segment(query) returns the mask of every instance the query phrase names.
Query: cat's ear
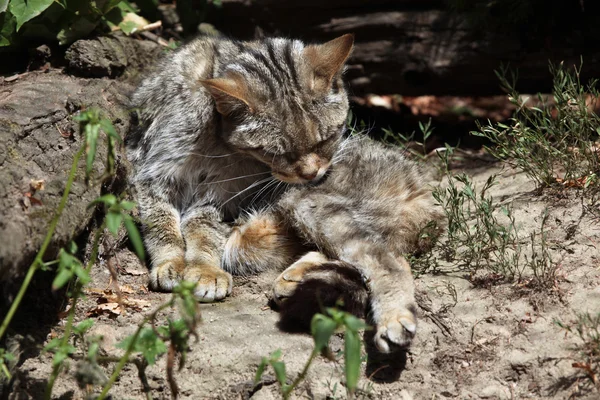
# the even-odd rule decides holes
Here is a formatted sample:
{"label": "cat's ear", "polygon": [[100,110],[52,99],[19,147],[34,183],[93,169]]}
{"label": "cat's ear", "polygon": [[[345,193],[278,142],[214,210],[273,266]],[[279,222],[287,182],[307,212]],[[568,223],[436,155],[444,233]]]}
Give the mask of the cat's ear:
{"label": "cat's ear", "polygon": [[253,111],[249,97],[247,88],[243,79],[236,76],[201,80],[200,82],[209,92],[215,100],[217,111],[223,115],[227,116],[243,108],[251,112]]}
{"label": "cat's ear", "polygon": [[349,56],[353,48],[354,38],[354,34],[346,34],[323,44],[307,46],[304,50],[304,57],[312,68],[314,76],[311,83],[314,90],[318,91],[329,90],[333,77],[341,71],[346,60]]}

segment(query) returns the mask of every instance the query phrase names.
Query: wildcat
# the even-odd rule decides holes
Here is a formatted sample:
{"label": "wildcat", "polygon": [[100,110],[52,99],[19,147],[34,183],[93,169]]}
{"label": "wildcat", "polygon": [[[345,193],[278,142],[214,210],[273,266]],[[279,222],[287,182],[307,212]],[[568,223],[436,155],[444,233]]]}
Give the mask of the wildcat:
{"label": "wildcat", "polygon": [[414,287],[409,266],[401,255],[418,247],[418,232],[435,215],[415,169],[398,151],[364,140],[342,139],[349,105],[341,74],[353,45],[353,35],[345,35],[323,44],[305,44],[297,40],[272,38],[249,42],[203,37],[188,44],[160,63],[153,74],[143,81],[132,97],[140,123],[127,137],[128,156],[134,167],[133,179],[144,224],[144,241],[151,260],[150,284],[153,289],[170,291],[181,279],[197,282],[195,294],[201,301],[221,300],[231,293],[232,279],[228,272],[241,274],[288,267],[274,284],[275,299],[282,302],[306,276],[324,271],[335,276],[336,266],[350,266],[360,272],[370,292],[374,320],[377,325],[376,343],[382,352],[409,344],[416,330]]}

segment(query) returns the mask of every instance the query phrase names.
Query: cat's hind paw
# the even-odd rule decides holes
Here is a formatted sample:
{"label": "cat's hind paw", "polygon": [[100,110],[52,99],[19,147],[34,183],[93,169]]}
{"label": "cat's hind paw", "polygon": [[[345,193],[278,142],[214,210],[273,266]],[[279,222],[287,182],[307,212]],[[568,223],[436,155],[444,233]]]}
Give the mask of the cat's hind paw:
{"label": "cat's hind paw", "polygon": [[318,252],[309,252],[293,264],[282,273],[279,276],[275,281],[273,287],[273,298],[276,303],[280,304],[288,298],[291,297],[296,290],[298,286],[305,278],[307,274],[328,261],[328,259],[322,254]]}
{"label": "cat's hind paw", "polygon": [[194,292],[196,298],[202,302],[211,302],[224,299],[227,295],[231,294],[233,282],[230,274],[217,267],[209,265],[192,265],[187,266],[183,274],[183,280],[193,282],[197,282]]}
{"label": "cat's hind paw", "polygon": [[393,352],[400,349],[409,347],[416,333],[417,324],[416,322],[415,307],[410,307],[405,309],[393,310],[383,315],[380,322],[377,325],[377,329],[374,340],[376,345],[380,352],[385,353]]}

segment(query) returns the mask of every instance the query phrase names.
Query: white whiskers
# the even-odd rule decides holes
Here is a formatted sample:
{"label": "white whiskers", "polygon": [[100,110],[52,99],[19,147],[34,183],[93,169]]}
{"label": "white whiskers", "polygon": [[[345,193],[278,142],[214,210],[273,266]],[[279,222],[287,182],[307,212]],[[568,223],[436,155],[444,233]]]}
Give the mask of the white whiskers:
{"label": "white whiskers", "polygon": [[209,185],[214,184],[227,182],[246,178],[256,176],[263,175],[271,172],[267,171],[264,171],[264,172],[254,174],[250,174],[238,177],[208,182],[204,182],[200,185]]}
{"label": "white whiskers", "polygon": [[227,154],[219,155],[207,155],[194,152],[192,152],[189,154],[196,156],[207,158],[222,158],[231,156],[240,153],[236,152]]}
{"label": "white whiskers", "polygon": [[226,201],[220,205],[222,209],[227,203],[228,203],[232,200],[251,189],[256,187],[259,185],[269,181],[270,180],[274,180],[275,178],[271,176],[270,176],[266,178],[255,182],[246,188],[242,190],[235,195],[231,197]]}

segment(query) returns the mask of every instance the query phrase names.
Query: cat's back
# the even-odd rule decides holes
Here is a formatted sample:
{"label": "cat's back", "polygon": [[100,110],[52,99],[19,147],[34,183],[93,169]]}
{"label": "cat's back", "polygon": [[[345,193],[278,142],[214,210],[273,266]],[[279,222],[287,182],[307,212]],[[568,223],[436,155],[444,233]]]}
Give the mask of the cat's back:
{"label": "cat's back", "polygon": [[402,149],[385,145],[367,138],[357,137],[349,137],[342,146],[329,173],[323,181],[314,187],[298,188],[289,191],[280,202],[281,210],[304,237],[315,239],[326,237],[327,241],[343,243],[349,238],[361,239],[374,243],[382,244],[399,254],[417,249],[419,232],[425,224],[438,217],[438,212],[433,203],[431,193],[428,189],[426,174],[413,162],[405,158]]}
{"label": "cat's back", "polygon": [[368,138],[356,135],[350,137],[343,143],[332,169],[328,180],[324,182],[323,189],[343,194],[347,197],[368,200],[404,199],[425,191],[426,175],[417,164],[405,157],[404,151],[398,148],[381,143]]}
{"label": "cat's back", "polygon": [[142,81],[132,96],[133,106],[143,110],[148,117],[155,116],[161,111],[165,111],[176,106],[176,102],[183,98],[187,103],[196,97],[209,100],[208,96],[205,91],[201,90],[200,80],[212,77],[215,69],[218,64],[219,48],[232,46],[229,41],[211,37],[200,37],[182,46],[174,51],[166,53],[160,61],[148,71],[148,76]]}

